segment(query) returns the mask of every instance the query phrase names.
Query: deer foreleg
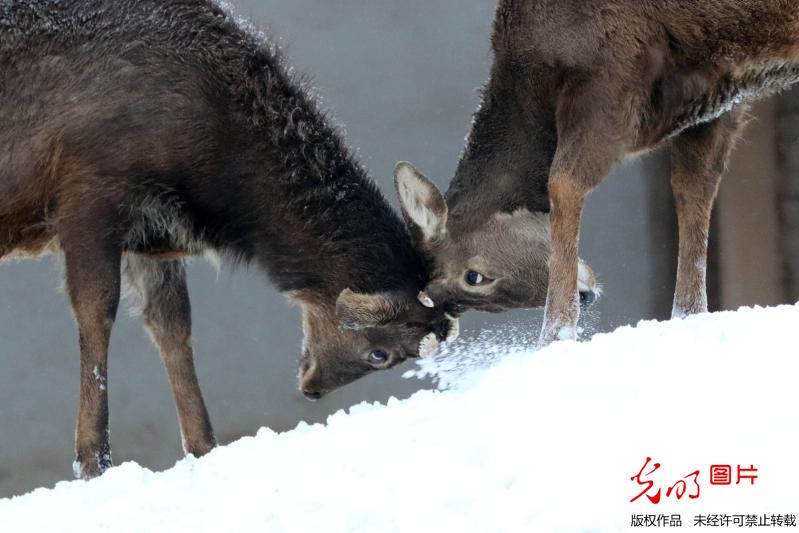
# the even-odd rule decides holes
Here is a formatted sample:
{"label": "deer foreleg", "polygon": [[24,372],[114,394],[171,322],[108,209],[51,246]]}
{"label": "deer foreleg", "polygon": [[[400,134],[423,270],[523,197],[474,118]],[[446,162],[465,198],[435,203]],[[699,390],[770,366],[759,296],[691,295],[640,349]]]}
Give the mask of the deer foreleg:
{"label": "deer foreleg", "polygon": [[76,221],[70,224],[70,230],[61,233],[61,244],[65,254],[66,282],[74,314],[78,324],[80,344],[80,392],[79,413],[76,432],[76,459],[74,470],[75,476],[87,479],[97,476],[112,465],[108,426],[108,404],[107,357],[110,334],[117,310],[120,292],[120,264],[121,252],[118,246],[106,239],[101,230],[94,233],[87,217],[83,222]]}
{"label": "deer foreleg", "polygon": [[614,116],[615,107],[610,103],[615,100],[606,97],[608,92],[594,90],[590,87],[583,87],[564,93],[560,100],[557,113],[558,145],[549,178],[551,240],[551,252],[549,264],[549,281],[545,311],[545,318],[540,339],[541,345],[560,339],[576,339],[580,309],[577,281],[579,264],[578,249],[580,221],[584,202],[587,196],[604,178],[622,154],[623,121]]}

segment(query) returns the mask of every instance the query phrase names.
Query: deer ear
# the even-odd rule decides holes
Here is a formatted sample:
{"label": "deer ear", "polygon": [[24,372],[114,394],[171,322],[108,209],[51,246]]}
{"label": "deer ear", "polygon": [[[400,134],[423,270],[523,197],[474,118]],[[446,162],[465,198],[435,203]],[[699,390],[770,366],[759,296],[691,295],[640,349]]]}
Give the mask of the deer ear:
{"label": "deer ear", "polygon": [[445,233],[448,211],[445,199],[436,186],[409,163],[401,162],[395,166],[395,184],[406,223],[417,241],[425,243],[438,239]]}
{"label": "deer ear", "polygon": [[349,289],[344,289],[337,298],[336,307],[336,315],[343,328],[355,330],[383,325],[399,318],[409,308],[406,299],[397,294],[389,293],[366,294],[356,293]]}

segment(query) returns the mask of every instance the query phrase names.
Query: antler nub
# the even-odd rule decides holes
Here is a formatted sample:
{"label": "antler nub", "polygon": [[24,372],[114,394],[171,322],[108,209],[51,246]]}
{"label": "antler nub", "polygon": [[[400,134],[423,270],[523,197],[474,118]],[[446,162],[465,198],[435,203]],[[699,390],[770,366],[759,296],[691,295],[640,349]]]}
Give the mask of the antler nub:
{"label": "antler nub", "polygon": [[435,304],[431,298],[427,294],[425,291],[420,291],[417,297],[420,303],[426,307],[430,308],[434,308]]}

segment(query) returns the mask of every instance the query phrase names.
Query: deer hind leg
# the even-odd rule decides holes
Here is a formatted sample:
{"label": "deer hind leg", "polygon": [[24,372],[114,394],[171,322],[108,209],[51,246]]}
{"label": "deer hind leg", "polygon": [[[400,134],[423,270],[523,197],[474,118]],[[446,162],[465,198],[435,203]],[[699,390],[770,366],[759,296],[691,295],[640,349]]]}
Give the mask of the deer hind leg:
{"label": "deer hind leg", "polygon": [[551,251],[549,265],[549,282],[545,310],[545,317],[540,339],[542,345],[560,339],[573,339],[577,337],[577,326],[580,310],[577,284],[579,260],[578,255],[579,228],[584,202],[587,196],[602,180],[622,155],[623,120],[614,115],[616,108],[609,99],[603,98],[604,91],[593,91],[588,87],[565,93],[557,107],[558,145],[550,172],[549,182],[551,239]]}
{"label": "deer hind leg", "polygon": [[683,132],[673,141],[671,149],[672,171],[672,186],[678,218],[679,232],[678,270],[673,305],[672,318],[707,312],[706,278],[707,248],[712,207],[727,160],[745,113],[744,108],[730,112],[711,122],[693,127]]}
{"label": "deer hind leg", "polygon": [[187,288],[185,267],[183,261],[160,261],[140,256],[127,255],[124,269],[126,280],[135,299],[134,308],[142,317],[145,327],[159,350],[174,394],[181,433],[184,453],[200,456],[211,450],[216,443],[195,370],[191,340],[191,329],[190,302]]}
{"label": "deer hind leg", "polygon": [[59,232],[65,259],[66,283],[74,315],[78,324],[80,348],[80,389],[79,412],[75,439],[76,457],[74,472],[77,477],[88,479],[99,475],[112,465],[108,426],[108,404],[107,357],[110,334],[117,311],[120,293],[120,248],[105,231],[106,226],[92,223],[87,216],[81,221],[69,220]]}

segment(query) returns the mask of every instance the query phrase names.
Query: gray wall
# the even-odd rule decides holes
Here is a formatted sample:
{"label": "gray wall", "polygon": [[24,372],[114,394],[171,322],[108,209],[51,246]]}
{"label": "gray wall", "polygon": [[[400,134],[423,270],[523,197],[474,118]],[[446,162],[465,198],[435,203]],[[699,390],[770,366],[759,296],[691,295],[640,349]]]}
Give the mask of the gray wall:
{"label": "gray wall", "polygon": [[[477,99],[476,89],[485,81],[490,63],[488,40],[494,3],[482,0],[234,0],[238,13],[253,19],[281,43],[294,65],[313,76],[324,101],[392,203],[391,169],[398,159],[410,159],[444,188],[453,173]],[[218,438],[224,443],[255,432],[260,425],[286,431],[299,421],[320,422],[330,413],[363,400],[383,400],[392,395],[405,397],[423,383],[401,379],[403,368],[369,377],[315,404],[307,402],[295,391],[295,368],[301,337],[298,310],[289,307],[258,271],[216,271],[198,259],[190,268],[197,368]],[[56,258],[0,266],[0,497],[15,494],[71,477],[73,427],[77,408],[78,376],[77,336],[65,295],[59,289],[61,268]],[[589,321],[602,331],[642,318],[667,317],[673,283],[674,249],[670,196],[662,158],[652,157],[631,163],[609,178],[589,200],[582,233],[582,254],[600,275],[606,292]],[[114,462],[133,460],[156,470],[172,465],[181,455],[172,397],[156,352],[136,321],[121,313],[112,340],[109,383]],[[466,336],[508,320],[527,323],[532,330],[540,328],[540,310],[499,315],[469,315],[463,324]]]}
{"label": "gray wall", "polygon": [[775,107],[775,112],[777,125],[778,157],[780,172],[775,189],[777,210],[780,215],[780,232],[779,241],[783,264],[783,282],[786,292],[786,300],[790,302],[799,301],[799,148],[799,97],[799,86],[781,96]]}

